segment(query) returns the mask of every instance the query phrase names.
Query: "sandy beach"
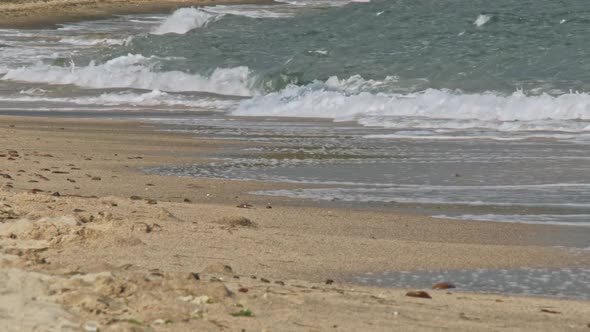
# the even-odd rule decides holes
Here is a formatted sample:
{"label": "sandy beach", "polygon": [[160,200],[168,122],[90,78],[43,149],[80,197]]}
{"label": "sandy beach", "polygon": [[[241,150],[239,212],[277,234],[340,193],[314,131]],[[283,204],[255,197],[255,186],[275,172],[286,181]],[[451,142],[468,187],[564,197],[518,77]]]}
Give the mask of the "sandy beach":
{"label": "sandy beach", "polygon": [[290,187],[279,184],[166,177],[141,173],[141,167],[171,163],[202,163],[202,154],[224,146],[244,143],[198,140],[189,135],[158,131],[151,125],[129,121],[19,117],[0,117],[0,155],[2,275],[0,305],[3,309],[3,326],[14,326],[13,331],[36,330],[142,330],[183,331],[206,330],[288,331],[361,330],[588,330],[590,308],[586,302],[551,299],[474,294],[424,289],[433,299],[406,297],[407,289],[379,289],[349,284],[347,277],[369,271],[443,269],[590,266],[590,255],[544,245],[541,240],[559,231],[562,227],[437,220],[421,215],[321,207],[283,198],[248,196],[250,190]]}
{"label": "sandy beach", "polygon": [[[446,284],[411,289],[371,287],[354,282],[356,276],[391,271],[422,271],[537,268],[590,268],[590,252],[583,227],[453,220],[432,217],[417,204],[390,204],[376,209],[363,204],[347,206],[346,202],[314,201],[294,198],[252,195],[253,191],[302,188],[303,184],[163,176],[145,171],[156,166],[205,163],[217,152],[253,147],[254,142],[206,139],[191,134],[164,130],[153,122],[100,118],[80,118],[35,112],[28,116],[0,115],[0,331],[413,331],[588,331],[590,327],[589,301],[456,291],[449,279]],[[131,13],[169,12],[179,7],[220,4],[273,3],[269,0],[7,0],[0,2],[0,28],[35,28]],[[300,54],[323,59],[331,53],[315,46]],[[294,36],[320,35],[314,29]],[[3,112],[10,114],[12,105],[7,102]],[[375,19],[386,11],[377,11]]]}
{"label": "sandy beach", "polygon": [[9,0],[0,2],[0,28],[35,28],[54,25],[61,23],[105,18],[114,15],[120,15],[134,13],[150,13],[171,11],[180,7],[223,4],[266,3],[272,3],[272,0],[252,0],[248,1],[240,0],[163,0],[159,1],[149,0],[53,0],[46,1],[34,0]]}

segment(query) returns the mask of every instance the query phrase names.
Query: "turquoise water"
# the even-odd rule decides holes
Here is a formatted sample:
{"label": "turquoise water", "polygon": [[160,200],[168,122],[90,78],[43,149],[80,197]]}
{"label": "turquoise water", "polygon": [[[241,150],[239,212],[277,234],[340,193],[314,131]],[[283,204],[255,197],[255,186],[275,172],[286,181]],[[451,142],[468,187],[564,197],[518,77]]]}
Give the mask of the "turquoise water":
{"label": "turquoise water", "polygon": [[[185,57],[186,61],[174,61],[163,68],[208,73],[215,68],[247,66],[257,78],[256,88],[266,91],[275,91],[284,88],[286,83],[305,85],[318,80],[324,82],[334,75],[344,80],[359,74],[363,79],[379,81],[383,84],[363,90],[391,92],[422,91],[427,88],[459,90],[472,93],[494,91],[510,94],[519,89],[532,94],[546,93],[559,94],[572,91],[587,91],[590,87],[590,45],[587,41],[587,30],[590,23],[590,11],[585,1],[454,1],[450,3],[442,1],[378,1],[360,3],[309,13],[304,12],[290,17],[263,19],[230,15],[212,22],[204,29],[180,35],[149,35],[135,40],[132,47],[121,50],[119,54],[131,53],[163,57],[178,56]],[[387,76],[396,78],[387,82]]]}
{"label": "turquoise water", "polygon": [[[583,136],[589,131],[590,109],[590,44],[587,39],[590,11],[584,1],[455,1],[451,3],[436,1],[393,1],[351,2],[335,1],[295,1],[259,6],[184,8],[170,14],[125,16],[109,20],[66,25],[57,30],[24,31],[0,30],[0,76],[3,88],[2,100],[15,103],[42,101],[51,103],[47,109],[65,108],[69,105],[86,105],[90,108],[112,106],[192,109],[209,108],[236,115],[299,117],[319,117],[395,129],[425,129],[445,134],[466,131],[477,136],[481,128],[506,135],[516,132],[572,132]],[[24,82],[39,89],[32,91],[22,90]]]}

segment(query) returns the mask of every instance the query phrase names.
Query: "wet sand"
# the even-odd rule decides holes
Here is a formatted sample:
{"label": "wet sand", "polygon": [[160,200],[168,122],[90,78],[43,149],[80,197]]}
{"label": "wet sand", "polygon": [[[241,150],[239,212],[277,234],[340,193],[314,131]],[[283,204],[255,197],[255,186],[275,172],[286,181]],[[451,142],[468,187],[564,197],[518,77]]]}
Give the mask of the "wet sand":
{"label": "wet sand", "polygon": [[156,131],[153,125],[129,121],[14,117],[4,116],[0,120],[0,240],[2,263],[0,289],[1,324],[18,331],[34,325],[61,330],[100,327],[100,331],[125,330],[191,331],[196,330],[279,330],[283,331],[364,330],[588,330],[590,307],[587,302],[533,298],[457,293],[452,290],[426,290],[433,299],[406,297],[407,289],[386,289],[357,286],[346,282],[352,275],[373,271],[540,267],[590,267],[589,253],[551,247],[545,240],[564,229],[556,226],[488,223],[433,219],[424,215],[385,211],[336,208],[293,199],[251,196],[248,191],[289,187],[294,185],[170,177],[142,173],[140,168],[154,165],[203,162],[211,151],[246,144],[239,142],[201,140],[186,134]]}
{"label": "wet sand", "polygon": [[272,3],[272,0],[151,0],[43,0],[5,0],[0,3],[0,28],[35,28],[51,26],[55,24],[105,18],[115,15],[146,13],[159,13],[173,10],[180,7],[207,5],[217,5],[255,3]]}

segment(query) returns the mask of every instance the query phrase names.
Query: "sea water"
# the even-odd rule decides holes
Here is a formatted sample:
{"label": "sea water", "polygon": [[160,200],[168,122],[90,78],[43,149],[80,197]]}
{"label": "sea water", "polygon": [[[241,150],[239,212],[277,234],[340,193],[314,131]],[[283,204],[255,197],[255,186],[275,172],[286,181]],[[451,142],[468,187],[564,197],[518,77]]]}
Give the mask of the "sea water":
{"label": "sea water", "polygon": [[[259,194],[353,203],[414,204],[442,207],[436,217],[482,220],[588,226],[590,222],[590,44],[587,39],[590,14],[586,1],[575,0],[564,3],[552,1],[394,1],[295,0],[266,5],[211,6],[179,9],[171,13],[120,16],[104,20],[60,25],[57,29],[22,30],[0,29],[0,111],[5,113],[42,112],[84,112],[141,118],[205,138],[250,140],[252,148],[222,155],[210,164],[165,166],[148,170],[171,175],[300,183],[301,189],[266,191]],[[464,206],[464,210],[444,210],[445,206]]]}
{"label": "sea water", "polygon": [[541,268],[522,268],[520,269],[490,269],[443,271],[393,271],[378,273],[368,273],[353,277],[351,281],[367,285],[382,287],[415,288],[429,289],[437,283],[451,281],[456,288],[447,290],[452,291],[491,293],[507,293],[525,296],[537,296],[586,300],[590,300],[590,269],[584,268],[551,269]]}

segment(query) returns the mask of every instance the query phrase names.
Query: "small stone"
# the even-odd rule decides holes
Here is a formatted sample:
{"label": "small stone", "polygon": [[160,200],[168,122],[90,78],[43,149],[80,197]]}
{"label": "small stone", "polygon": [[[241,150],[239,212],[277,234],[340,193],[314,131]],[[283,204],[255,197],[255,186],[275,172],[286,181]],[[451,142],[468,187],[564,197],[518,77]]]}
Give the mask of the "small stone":
{"label": "small stone", "polygon": [[260,281],[266,283],[270,283],[270,281],[268,279],[264,278],[260,278]]}
{"label": "small stone", "polygon": [[238,291],[242,293],[246,293],[250,290],[248,288],[242,287],[243,288],[239,288]]}
{"label": "small stone", "polygon": [[432,286],[432,289],[441,290],[455,288],[457,287],[453,284],[448,282],[441,282]]}
{"label": "small stone", "polygon": [[282,285],[280,286],[285,286],[285,282],[281,281],[275,281],[275,284]]}
{"label": "small stone", "polygon": [[208,296],[198,296],[200,297],[195,297],[191,302],[191,303],[199,305],[201,304],[205,304],[209,302],[210,301],[210,297]]}
{"label": "small stone", "polygon": [[91,180],[96,181],[101,181],[101,177],[95,176],[96,177],[92,177]]}
{"label": "small stone", "polygon": [[411,291],[406,293],[406,296],[411,297],[423,298],[430,299],[432,298],[427,292],[423,291]]}
{"label": "small stone", "polygon": [[328,285],[330,285],[334,283],[334,280],[330,279],[328,279],[324,282]]}
{"label": "small stone", "polygon": [[162,319],[157,319],[153,321],[153,324],[156,325],[161,325],[166,324],[166,321]]}
{"label": "small stone", "polygon": [[147,204],[152,205],[156,205],[157,203],[157,201],[153,199],[147,199],[146,202]]}
{"label": "small stone", "polygon": [[141,197],[136,195],[134,195],[130,196],[130,199],[133,200],[139,200],[143,199]]}
{"label": "small stone", "polygon": [[58,197],[60,197],[62,195],[58,192],[54,192],[51,196]]}
{"label": "small stone", "polygon": [[189,279],[200,280],[200,276],[199,274],[195,272],[191,272],[189,275]]}
{"label": "small stone", "polygon": [[542,311],[541,312],[553,314],[561,314],[561,312],[549,309],[544,308],[540,310]]}
{"label": "small stone", "polygon": [[234,275],[233,270],[231,266],[220,263],[216,263],[205,267],[204,272],[211,274],[217,274]]}
{"label": "small stone", "polygon": [[191,201],[190,199],[186,198],[184,198],[183,202],[188,203],[192,202]]}

